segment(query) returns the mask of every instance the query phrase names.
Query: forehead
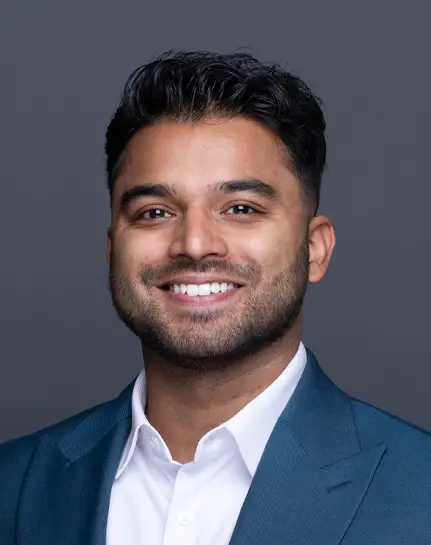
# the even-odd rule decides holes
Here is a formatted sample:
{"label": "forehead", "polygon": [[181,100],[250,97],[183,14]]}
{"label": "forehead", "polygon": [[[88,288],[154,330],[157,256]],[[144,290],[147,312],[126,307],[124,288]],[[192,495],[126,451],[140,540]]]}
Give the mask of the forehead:
{"label": "forehead", "polygon": [[114,195],[121,193],[142,182],[167,183],[175,187],[179,193],[197,190],[212,186],[219,181],[248,177],[258,178],[284,191],[297,187],[298,183],[293,173],[288,167],[288,152],[280,139],[262,125],[250,119],[237,117],[228,119],[212,118],[196,123],[186,123],[171,121],[163,121],[142,130],[131,139],[125,151],[121,167],[115,184]]}

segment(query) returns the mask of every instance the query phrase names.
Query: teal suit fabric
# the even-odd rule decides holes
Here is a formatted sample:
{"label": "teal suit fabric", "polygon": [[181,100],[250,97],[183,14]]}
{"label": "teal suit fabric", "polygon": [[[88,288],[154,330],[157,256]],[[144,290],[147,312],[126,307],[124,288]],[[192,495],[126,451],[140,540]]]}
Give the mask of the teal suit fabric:
{"label": "teal suit fabric", "polygon": [[[297,388],[278,421],[268,442],[235,526],[229,545],[431,545],[431,435],[367,404],[350,397],[337,388],[321,369],[309,350],[307,364]],[[0,445],[0,545],[105,545],[110,493],[120,458],[131,427],[131,404],[132,382],[117,398],[36,433]],[[142,536],[142,543],[151,544],[151,536]]]}

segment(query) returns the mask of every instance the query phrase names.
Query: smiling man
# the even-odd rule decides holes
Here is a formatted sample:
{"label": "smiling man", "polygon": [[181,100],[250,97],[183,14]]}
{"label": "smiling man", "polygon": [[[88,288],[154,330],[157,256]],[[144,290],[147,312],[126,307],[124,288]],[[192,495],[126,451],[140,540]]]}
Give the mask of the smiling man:
{"label": "smiling man", "polygon": [[182,543],[190,545],[398,545],[431,543],[431,435],[342,393],[322,372],[313,354],[302,345],[302,305],[308,284],[320,281],[326,274],[336,240],[329,218],[317,214],[322,173],[326,164],[325,123],[318,100],[301,80],[277,66],[267,66],[244,54],[170,53],[136,70],[128,80],[120,105],[108,127],[106,144],[108,181],[112,211],[107,250],[111,296],[118,315],[142,343],[143,371],[116,399],[43,430],[0,446],[0,540],[3,545],[172,545]]}

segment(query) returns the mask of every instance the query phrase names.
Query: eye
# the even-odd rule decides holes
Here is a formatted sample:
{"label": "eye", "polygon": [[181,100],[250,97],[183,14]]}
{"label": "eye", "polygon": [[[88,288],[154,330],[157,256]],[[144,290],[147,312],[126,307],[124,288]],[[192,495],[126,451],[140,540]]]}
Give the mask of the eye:
{"label": "eye", "polygon": [[236,204],[232,206],[225,212],[225,214],[232,215],[249,215],[255,213],[259,213],[256,209],[248,205],[244,204]]}
{"label": "eye", "polygon": [[135,220],[141,220],[139,219],[150,220],[165,219],[171,217],[171,214],[167,211],[161,208],[151,208],[153,209],[149,209],[142,211],[138,212],[134,217]]}

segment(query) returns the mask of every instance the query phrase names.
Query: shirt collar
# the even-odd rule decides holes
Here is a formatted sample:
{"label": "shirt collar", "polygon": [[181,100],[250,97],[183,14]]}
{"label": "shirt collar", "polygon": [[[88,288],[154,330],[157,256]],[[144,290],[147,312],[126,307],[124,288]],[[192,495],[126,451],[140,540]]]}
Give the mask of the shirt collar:
{"label": "shirt collar", "polygon": [[237,443],[239,450],[250,474],[253,478],[267,442],[279,418],[290,399],[299,381],[305,367],[307,359],[306,347],[301,342],[294,357],[275,381],[229,420],[225,424]]}
{"label": "shirt collar", "polygon": [[[235,440],[242,458],[251,476],[255,473],[267,442],[279,417],[290,399],[298,383],[306,364],[307,358],[306,349],[301,341],[294,357],[275,381],[229,420],[216,429],[225,428]],[[146,377],[145,365],[137,378],[132,393],[132,429],[124,449],[115,478],[119,478],[129,463],[137,446],[139,432],[148,431],[159,436],[145,415],[146,395]]]}
{"label": "shirt collar", "polygon": [[136,448],[139,432],[143,428],[153,429],[145,414],[146,397],[146,380],[145,365],[136,380],[133,389],[131,402],[132,408],[132,427],[121,458],[115,477],[115,479],[119,478],[127,466]]}

